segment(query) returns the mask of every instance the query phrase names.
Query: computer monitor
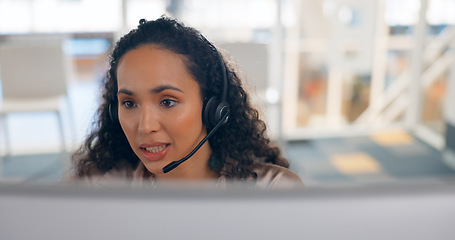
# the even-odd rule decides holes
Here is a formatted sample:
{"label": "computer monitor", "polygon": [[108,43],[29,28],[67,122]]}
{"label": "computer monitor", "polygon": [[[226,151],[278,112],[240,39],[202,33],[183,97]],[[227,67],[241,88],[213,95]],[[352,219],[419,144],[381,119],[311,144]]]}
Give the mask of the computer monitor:
{"label": "computer monitor", "polygon": [[0,239],[10,240],[23,239],[110,239],[286,239],[414,239],[455,239],[455,185],[453,181],[426,184],[406,184],[390,186],[356,186],[332,188],[309,188],[302,191],[261,191],[248,188],[234,188],[224,191],[209,189],[163,189],[101,188],[97,189],[72,186],[35,186],[0,183]]}

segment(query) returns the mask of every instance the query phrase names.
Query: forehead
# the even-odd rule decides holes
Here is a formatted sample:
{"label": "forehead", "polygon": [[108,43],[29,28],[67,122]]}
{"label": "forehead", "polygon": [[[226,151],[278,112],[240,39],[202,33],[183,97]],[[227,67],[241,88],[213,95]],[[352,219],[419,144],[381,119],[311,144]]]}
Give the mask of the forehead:
{"label": "forehead", "polygon": [[183,55],[177,54],[169,50],[161,48],[155,45],[144,45],[129,51],[120,59],[117,70],[117,79],[119,88],[124,87],[129,87],[133,84],[146,84],[150,85],[157,84],[170,84],[183,87],[185,86],[189,87],[195,84],[199,89],[199,85],[192,75],[189,71],[185,63],[186,59]]}

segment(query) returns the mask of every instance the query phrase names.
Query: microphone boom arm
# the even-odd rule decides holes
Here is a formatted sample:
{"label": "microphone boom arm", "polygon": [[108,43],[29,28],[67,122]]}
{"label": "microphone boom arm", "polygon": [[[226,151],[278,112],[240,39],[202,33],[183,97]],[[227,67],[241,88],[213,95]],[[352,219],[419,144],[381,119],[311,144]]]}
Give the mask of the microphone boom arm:
{"label": "microphone boom arm", "polygon": [[174,161],[162,168],[163,173],[166,173],[172,170],[178,166],[182,163],[187,160],[195,154],[202,146],[218,129],[222,124],[226,122],[229,115],[230,114],[225,114],[222,120],[218,122],[216,126],[208,133],[190,153],[183,158],[177,161]]}

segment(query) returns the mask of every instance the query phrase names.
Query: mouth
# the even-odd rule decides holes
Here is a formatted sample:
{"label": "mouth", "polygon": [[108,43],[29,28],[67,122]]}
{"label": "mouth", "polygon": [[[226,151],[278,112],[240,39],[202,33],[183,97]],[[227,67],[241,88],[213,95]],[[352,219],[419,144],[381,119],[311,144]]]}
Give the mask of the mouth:
{"label": "mouth", "polygon": [[169,144],[165,144],[160,146],[155,146],[144,148],[142,149],[146,149],[144,150],[150,153],[157,153],[163,150],[168,146],[169,146]]}
{"label": "mouth", "polygon": [[140,146],[140,149],[144,158],[145,159],[149,161],[155,161],[163,159],[166,155],[168,153],[170,144],[164,143],[159,143],[161,144],[144,145]]}

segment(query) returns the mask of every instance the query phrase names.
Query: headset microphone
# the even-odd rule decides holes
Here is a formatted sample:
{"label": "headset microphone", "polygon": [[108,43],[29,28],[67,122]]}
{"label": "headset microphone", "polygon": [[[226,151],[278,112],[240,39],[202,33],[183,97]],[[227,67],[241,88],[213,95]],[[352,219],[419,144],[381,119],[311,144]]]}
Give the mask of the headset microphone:
{"label": "headset microphone", "polygon": [[212,129],[210,131],[199,143],[188,155],[181,159],[177,161],[174,161],[167,165],[162,169],[164,174],[172,170],[187,160],[194,155],[205,142],[217,131],[220,126],[227,122],[229,116],[229,112],[226,112],[223,117],[222,121],[219,121],[216,126]]}

